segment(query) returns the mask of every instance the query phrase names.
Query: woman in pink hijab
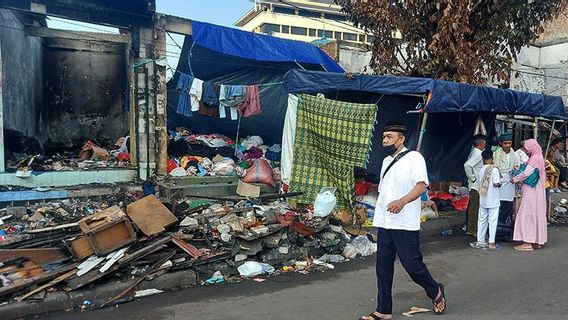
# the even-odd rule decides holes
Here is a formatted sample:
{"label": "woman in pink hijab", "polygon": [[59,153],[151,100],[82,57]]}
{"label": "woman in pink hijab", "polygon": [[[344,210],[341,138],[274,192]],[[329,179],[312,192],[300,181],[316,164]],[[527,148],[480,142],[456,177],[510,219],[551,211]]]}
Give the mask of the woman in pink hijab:
{"label": "woman in pink hijab", "polygon": [[510,180],[516,184],[525,180],[537,169],[540,177],[536,186],[532,187],[526,184],[522,185],[522,194],[521,203],[515,219],[514,234],[513,239],[516,241],[523,241],[523,243],[513,248],[520,251],[530,251],[541,248],[547,241],[546,195],[545,186],[546,176],[544,160],[541,148],[535,139],[529,139],[524,142],[524,147],[529,158],[525,170]]}

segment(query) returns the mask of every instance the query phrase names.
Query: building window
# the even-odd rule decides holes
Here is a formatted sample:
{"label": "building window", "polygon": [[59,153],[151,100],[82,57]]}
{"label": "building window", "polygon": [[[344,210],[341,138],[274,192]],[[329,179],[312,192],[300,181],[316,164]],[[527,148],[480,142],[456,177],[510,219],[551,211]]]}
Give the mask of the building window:
{"label": "building window", "polygon": [[322,30],[318,30],[318,37],[324,37],[329,39],[333,38],[333,32],[331,31]]}
{"label": "building window", "polygon": [[341,32],[339,32],[335,31],[334,34],[334,39],[341,40]]}
{"label": "building window", "polygon": [[367,42],[369,43],[373,43],[374,39],[375,39],[374,36],[368,35],[367,38]]}
{"label": "building window", "polygon": [[301,16],[306,17],[317,18],[321,18],[321,13],[317,12],[310,11],[304,10],[299,10],[298,13]]}
{"label": "building window", "polygon": [[347,17],[345,16],[333,14],[330,14],[326,13],[325,16],[326,20],[327,19],[338,21],[347,21]]}
{"label": "building window", "polygon": [[359,42],[366,42],[365,38],[366,39],[365,35],[361,34],[359,34]]}
{"label": "building window", "polygon": [[309,36],[312,37],[316,37],[317,32],[316,29],[309,29]]}
{"label": "building window", "polygon": [[297,35],[303,35],[303,36],[307,35],[307,28],[297,27],[291,27],[291,33]]}
{"label": "building window", "polygon": [[280,32],[280,25],[274,24],[266,23],[261,26],[261,32],[264,33],[269,34],[276,33]]}
{"label": "building window", "polygon": [[351,33],[345,33],[347,32],[343,33],[343,40],[352,41],[357,41],[357,34]]}
{"label": "building window", "polygon": [[274,13],[286,14],[290,15],[294,15],[296,14],[296,10],[291,8],[278,7],[274,7],[273,10]]}
{"label": "building window", "polygon": [[282,25],[281,28],[282,26],[281,32],[287,34],[291,33],[290,32],[290,26],[286,25]]}

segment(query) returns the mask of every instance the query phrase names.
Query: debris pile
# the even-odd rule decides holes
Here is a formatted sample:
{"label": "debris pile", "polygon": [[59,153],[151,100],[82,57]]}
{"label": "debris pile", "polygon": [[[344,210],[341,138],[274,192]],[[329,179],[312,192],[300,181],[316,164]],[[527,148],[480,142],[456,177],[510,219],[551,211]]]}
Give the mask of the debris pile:
{"label": "debris pile", "polygon": [[1,210],[0,241],[0,275],[2,283],[0,298],[5,301],[20,301],[31,298],[42,299],[46,294],[55,290],[73,291],[107,281],[121,279],[132,282],[128,289],[109,298],[105,306],[129,297],[148,295],[156,292],[136,292],[135,288],[141,282],[165,273],[190,269],[197,274],[202,284],[215,284],[250,277],[259,282],[265,281],[258,276],[286,272],[308,272],[315,269],[332,269],[334,264],[356,257],[373,254],[377,249],[364,230],[343,226],[363,223],[367,219],[366,212],[362,209],[355,215],[345,210],[334,210],[332,214],[323,217],[315,214],[313,207],[291,208],[284,199],[296,194],[265,194],[256,198],[236,197],[199,200],[195,198],[161,201],[153,195],[116,195],[100,201],[77,201],[67,200],[32,206]]}

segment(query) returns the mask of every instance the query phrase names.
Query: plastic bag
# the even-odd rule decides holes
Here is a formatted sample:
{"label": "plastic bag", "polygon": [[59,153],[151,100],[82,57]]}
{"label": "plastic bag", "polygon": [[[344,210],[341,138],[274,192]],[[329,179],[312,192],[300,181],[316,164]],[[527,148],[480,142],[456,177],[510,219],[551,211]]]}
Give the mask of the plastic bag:
{"label": "plastic bag", "polygon": [[247,261],[242,265],[237,268],[237,271],[238,269],[240,275],[246,277],[252,277],[260,275],[267,273],[269,274],[273,273],[275,269],[271,266],[267,264],[251,261]]}
{"label": "plastic bag", "polygon": [[235,174],[235,163],[232,159],[228,158],[230,159],[225,159],[219,162],[214,164],[212,169],[215,174],[219,176],[230,176]]}
{"label": "plastic bag", "polygon": [[272,168],[269,163],[266,159],[256,159],[253,164],[250,168],[246,170],[246,174],[242,179],[243,182],[250,183],[261,183],[269,185],[275,187],[273,176],[273,172]]}
{"label": "plastic bag", "polygon": [[169,173],[172,177],[183,177],[188,175],[187,171],[184,168],[178,167],[174,169]]}
{"label": "plastic bag", "polygon": [[355,252],[359,255],[363,256],[364,257],[374,254],[377,250],[377,245],[372,242],[365,236],[357,236],[351,243],[351,245],[355,248]]}
{"label": "plastic bag", "polygon": [[314,215],[318,217],[326,217],[331,214],[331,213],[335,207],[337,200],[335,194],[336,188],[327,188],[323,187],[320,191],[316,197],[314,205]]}
{"label": "plastic bag", "polygon": [[355,247],[351,244],[350,243],[346,245],[342,253],[343,256],[348,259],[352,259],[356,257],[357,255],[357,251]]}

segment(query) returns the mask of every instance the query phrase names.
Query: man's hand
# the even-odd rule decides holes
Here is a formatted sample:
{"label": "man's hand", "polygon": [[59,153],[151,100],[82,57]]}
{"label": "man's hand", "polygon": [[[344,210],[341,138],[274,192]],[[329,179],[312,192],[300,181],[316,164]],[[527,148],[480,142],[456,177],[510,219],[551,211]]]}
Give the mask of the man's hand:
{"label": "man's hand", "polygon": [[392,213],[397,214],[403,209],[406,204],[406,202],[402,199],[398,199],[400,200],[396,200],[388,204],[387,209],[387,211]]}

